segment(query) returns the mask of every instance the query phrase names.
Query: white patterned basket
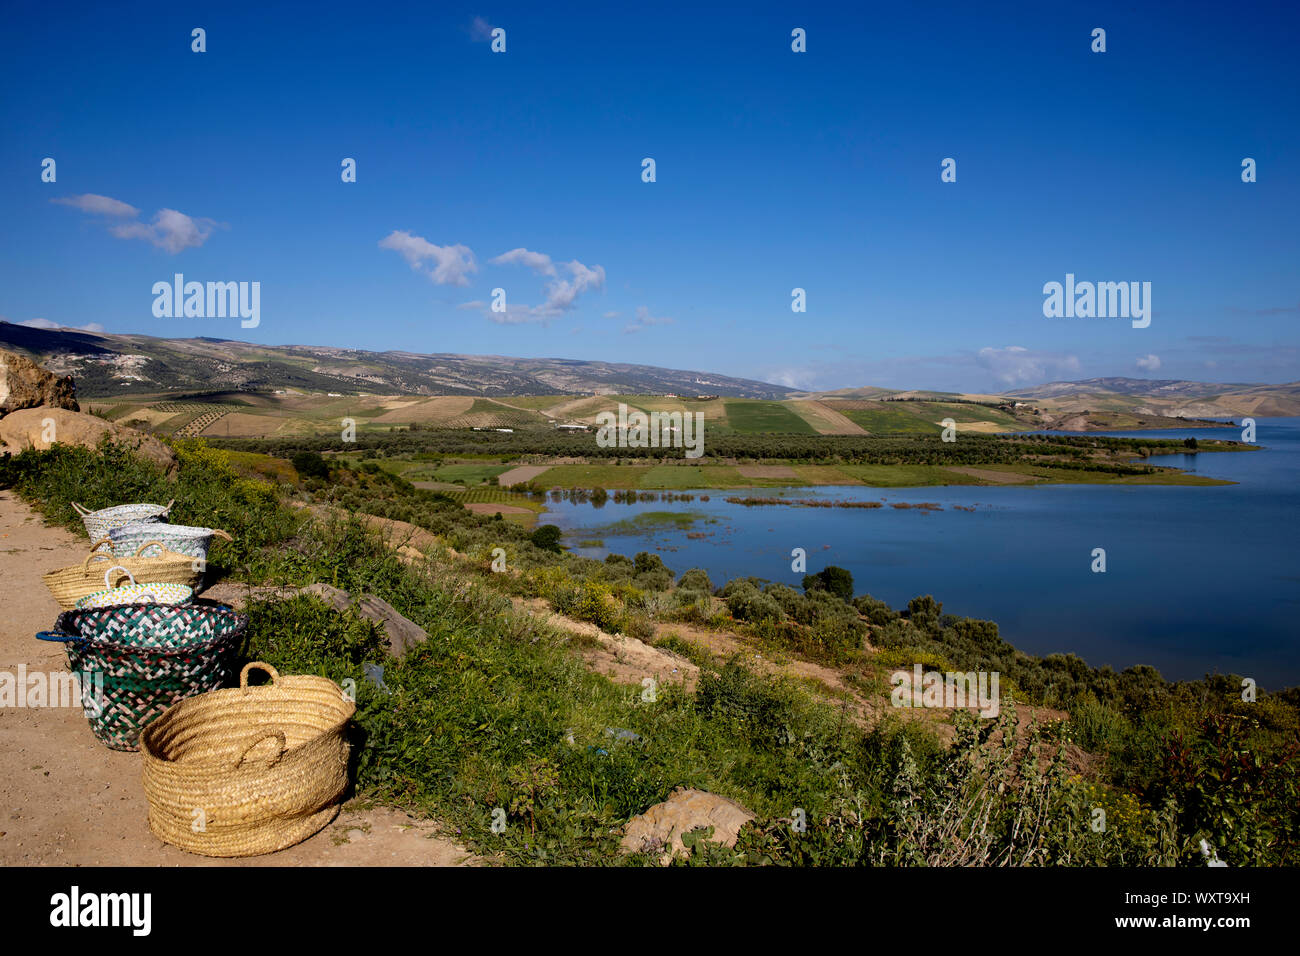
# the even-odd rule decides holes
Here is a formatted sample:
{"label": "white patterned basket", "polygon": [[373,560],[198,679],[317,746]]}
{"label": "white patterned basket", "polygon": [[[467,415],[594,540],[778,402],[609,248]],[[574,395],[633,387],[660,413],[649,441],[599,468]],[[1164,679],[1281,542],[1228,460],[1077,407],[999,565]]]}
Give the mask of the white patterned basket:
{"label": "white patterned basket", "polygon": [[131,524],[115,529],[109,533],[114,555],[132,555],[143,545],[153,543],[155,547],[147,548],[142,552],[141,557],[152,557],[161,552],[159,546],[206,562],[208,550],[213,537],[218,536],[228,541],[233,540],[227,532],[217,529],[161,523],[147,524]]}
{"label": "white patterned basket", "polygon": [[[115,565],[105,572],[106,589],[88,595],[78,600],[75,606],[77,610],[146,603],[176,605],[188,602],[193,596],[193,589],[187,586],[160,582],[138,584],[129,570],[122,565]],[[114,588],[110,582],[114,570],[125,572],[132,583]]]}
{"label": "white patterned basket", "polygon": [[74,501],[72,506],[80,516],[91,541],[96,541],[108,536],[112,530],[130,524],[164,522],[174,502],[174,499],[165,506],[147,503],[137,503],[114,506],[92,512]]}

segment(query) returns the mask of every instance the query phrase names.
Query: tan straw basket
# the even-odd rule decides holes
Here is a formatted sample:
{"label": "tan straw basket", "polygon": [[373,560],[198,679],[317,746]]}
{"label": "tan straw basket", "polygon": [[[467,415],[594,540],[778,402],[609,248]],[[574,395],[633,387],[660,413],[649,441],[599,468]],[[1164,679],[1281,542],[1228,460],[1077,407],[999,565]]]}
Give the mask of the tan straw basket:
{"label": "tan straw basket", "polygon": [[[140,740],[144,758],[144,786],[150,806],[149,823],[154,834],[166,842],[198,854],[217,857],[249,856],[273,852],[297,844],[326,826],[335,817],[348,784],[349,745],[345,733],[356,706],[333,681],[313,675],[280,676],[272,666],[260,662],[247,664],[240,674],[240,687],[213,691],[178,702],[144,730]],[[273,682],[249,688],[247,680],[251,668],[266,670]]]}
{"label": "tan straw basket", "polygon": [[[64,611],[74,609],[78,600],[107,587],[113,587],[130,577],[141,583],[177,584],[191,587],[197,592],[203,576],[203,564],[192,557],[164,549],[161,555],[153,557],[139,557],[140,553],[150,546],[162,547],[161,542],[153,541],[142,544],[132,557],[115,557],[109,549],[111,541],[106,537],[96,542],[81,564],[48,572],[41,578]],[[115,578],[105,582],[105,571],[117,569],[122,572]]]}

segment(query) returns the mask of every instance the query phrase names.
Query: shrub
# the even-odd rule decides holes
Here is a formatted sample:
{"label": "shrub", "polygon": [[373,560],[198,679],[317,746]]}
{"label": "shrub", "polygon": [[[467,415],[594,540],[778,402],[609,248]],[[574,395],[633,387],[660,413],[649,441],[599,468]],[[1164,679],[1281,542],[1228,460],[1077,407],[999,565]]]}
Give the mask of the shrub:
{"label": "shrub", "polygon": [[558,553],[562,550],[559,543],[562,533],[560,528],[552,524],[545,524],[538,527],[531,533],[530,540],[533,545],[543,550]]}
{"label": "shrub", "polygon": [[845,601],[851,601],[853,597],[853,581],[851,573],[846,569],[835,566],[829,566],[814,574],[803,577],[802,586],[806,592],[816,589],[825,590]]}

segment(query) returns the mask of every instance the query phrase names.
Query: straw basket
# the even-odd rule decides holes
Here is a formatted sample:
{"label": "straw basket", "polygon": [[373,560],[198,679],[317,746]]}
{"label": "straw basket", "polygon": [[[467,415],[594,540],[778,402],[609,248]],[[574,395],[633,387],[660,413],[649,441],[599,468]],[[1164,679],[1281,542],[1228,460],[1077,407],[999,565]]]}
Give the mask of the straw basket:
{"label": "straw basket", "polygon": [[143,524],[137,523],[122,526],[109,532],[114,553],[135,553],[144,546],[151,553],[155,547],[183,554],[205,563],[212,538],[216,536],[229,541],[234,539],[223,530],[200,527],[166,524]]}
{"label": "straw basket", "polygon": [[65,642],[70,670],[103,689],[99,699],[85,709],[94,735],[113,750],[137,751],[140,732],[171,705],[184,698],[218,688],[233,679],[235,662],[242,650],[248,619],[225,606],[139,604],[65,612],[58,617],[55,631],[36,634],[39,639]]}
{"label": "straw basket", "polygon": [[[149,583],[185,585],[197,590],[203,577],[202,567],[193,557],[168,550],[156,539],[145,543],[137,548],[133,557],[114,556],[109,549],[111,541],[107,536],[95,543],[90,552],[81,564],[48,572],[41,578],[64,611],[74,609],[77,601],[104,588],[106,583],[111,587],[129,577]],[[121,573],[105,582],[103,571],[109,565],[123,569]],[[140,557],[145,548],[160,552],[156,557]]]}
{"label": "straw basket", "polygon": [[[214,691],[177,703],[142,733],[145,791],[150,804],[149,823],[154,834],[166,842],[198,854],[216,857],[249,856],[278,851],[303,841],[334,819],[348,784],[349,745],[345,732],[356,707],[333,681],[313,675],[280,676],[274,668],[264,663],[249,663],[240,674],[240,687]],[[259,668],[271,674],[272,683],[249,688],[247,680],[251,668]]]}
{"label": "straw basket", "polygon": [[164,521],[174,503],[174,499],[165,506],[145,503],[126,504],[92,511],[74,502],[73,507],[81,517],[90,540],[96,541],[109,535],[112,530],[127,524],[138,523],[159,523]]}

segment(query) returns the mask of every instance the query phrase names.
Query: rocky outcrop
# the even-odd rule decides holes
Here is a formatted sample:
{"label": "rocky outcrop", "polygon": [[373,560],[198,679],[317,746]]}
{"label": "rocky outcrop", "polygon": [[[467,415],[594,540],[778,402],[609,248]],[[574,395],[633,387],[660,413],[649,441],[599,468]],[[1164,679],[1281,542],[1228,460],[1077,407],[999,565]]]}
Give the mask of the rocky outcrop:
{"label": "rocky outcrop", "polygon": [[659,852],[661,863],[668,864],[675,853],[688,853],[681,835],[701,827],[713,827],[711,841],[730,847],[734,846],[741,828],[755,817],[740,804],[720,796],[693,789],[678,789],[665,801],[651,807],[626,825],[621,845],[628,852]]}
{"label": "rocky outcrop", "polygon": [[[320,581],[304,587],[276,586],[249,587],[224,580],[210,589],[204,595],[206,600],[229,604],[237,608],[243,608],[249,600],[288,600],[298,595],[309,595],[323,602],[339,613],[352,606],[353,602],[348,592]],[[356,614],[380,626],[384,633],[384,643],[389,656],[399,658],[416,645],[429,639],[427,632],[376,595],[365,593],[356,600]]]}
{"label": "rocky outcrop", "polygon": [[71,376],[57,377],[18,353],[0,349],[0,418],[18,410],[44,406],[79,412],[79,406],[75,399],[75,386]]}
{"label": "rocky outcrop", "polygon": [[14,411],[0,418],[0,452],[18,453],[27,449],[46,450],[55,442],[95,449],[105,435],[110,435],[114,441],[134,448],[136,453],[170,472],[177,466],[175,456],[168,447],[156,439],[132,429],[89,415],[63,408],[42,406]]}

